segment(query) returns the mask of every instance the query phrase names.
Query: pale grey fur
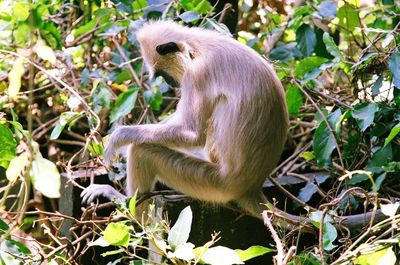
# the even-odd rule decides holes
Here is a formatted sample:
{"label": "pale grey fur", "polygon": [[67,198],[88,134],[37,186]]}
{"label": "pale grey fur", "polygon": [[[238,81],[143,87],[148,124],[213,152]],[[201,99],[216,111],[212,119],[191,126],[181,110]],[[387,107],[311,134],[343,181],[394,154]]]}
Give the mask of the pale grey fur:
{"label": "pale grey fur", "polygon": [[[188,28],[169,21],[159,21],[146,24],[137,34],[143,58],[152,76],[159,70],[163,70],[180,84],[182,95],[173,118],[164,123],[118,127],[112,134],[105,152],[105,161],[111,161],[121,146],[129,145],[127,168],[127,195],[132,196],[137,189],[141,192],[148,192],[152,190],[157,179],[174,189],[195,198],[206,201],[222,203],[234,201],[250,213],[259,217],[262,209],[260,203],[267,202],[261,190],[263,182],[277,164],[285,142],[288,126],[288,117],[283,88],[272,67],[254,51],[245,45],[218,32],[197,28]],[[180,51],[161,55],[156,52],[156,46],[171,42],[176,43]],[[203,159],[177,150],[204,148],[207,154]],[[89,190],[86,195],[96,193]],[[104,194],[97,190],[97,194]]]}

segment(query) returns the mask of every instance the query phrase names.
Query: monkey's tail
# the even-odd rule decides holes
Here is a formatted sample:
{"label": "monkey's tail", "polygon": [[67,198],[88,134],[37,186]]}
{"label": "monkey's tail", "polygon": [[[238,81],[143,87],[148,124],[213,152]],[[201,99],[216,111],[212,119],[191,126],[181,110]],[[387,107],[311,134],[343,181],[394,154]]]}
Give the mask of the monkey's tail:
{"label": "monkey's tail", "polygon": [[262,192],[249,195],[243,197],[237,201],[238,205],[250,215],[262,220],[263,220],[262,212],[266,210],[268,211],[268,215],[274,217],[273,223],[278,225],[287,229],[291,229],[303,227],[306,231],[308,226],[311,226],[311,220],[306,217],[298,216],[287,213],[279,209],[269,201]]}

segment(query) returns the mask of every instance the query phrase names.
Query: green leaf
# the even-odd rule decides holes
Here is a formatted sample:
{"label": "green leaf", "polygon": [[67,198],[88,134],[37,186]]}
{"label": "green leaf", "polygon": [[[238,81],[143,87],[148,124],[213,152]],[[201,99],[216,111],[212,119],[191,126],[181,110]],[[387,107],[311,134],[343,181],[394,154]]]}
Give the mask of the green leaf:
{"label": "green leaf", "polygon": [[380,173],[384,171],[383,166],[384,166],[389,162],[393,160],[393,153],[392,146],[393,145],[389,144],[381,148],[373,154],[367,165],[365,169],[374,173]]}
{"label": "green leaf", "polygon": [[220,246],[216,246],[218,247],[213,247],[208,249],[201,257],[201,261],[207,264],[214,265],[225,265],[240,264],[244,264],[241,260],[239,254],[233,250],[226,247]]}
{"label": "green leaf", "polygon": [[161,92],[160,91],[157,87],[153,87],[153,89],[146,90],[143,94],[145,100],[151,107],[153,109],[157,111],[160,110],[161,105],[163,101],[163,97]]}
{"label": "green leaf", "polygon": [[180,19],[186,23],[189,23],[197,20],[200,19],[200,15],[198,13],[191,11],[187,11],[185,12],[180,15],[179,16]]}
{"label": "green leaf", "polygon": [[400,53],[397,49],[395,52],[393,52],[389,59],[388,64],[389,64],[389,68],[392,74],[392,80],[394,85],[399,89],[400,89]]}
{"label": "green leaf", "polygon": [[[320,166],[325,166],[331,164],[331,155],[334,149],[336,148],[335,141],[325,122],[323,120],[317,128],[314,134],[313,141],[313,150],[317,160],[317,164]],[[328,121],[332,129],[335,129],[337,124],[340,120],[341,115],[341,111],[339,108],[328,116]]]}
{"label": "green leaf", "polygon": [[212,6],[209,1],[203,0],[201,0],[192,11],[193,11],[199,14],[203,15],[207,14],[212,10]]}
{"label": "green leaf", "polygon": [[255,245],[257,246],[252,246],[245,250],[236,249],[235,251],[239,256],[241,261],[246,261],[259,256],[263,255],[267,253],[274,252],[277,250],[261,246]]}
{"label": "green leaf", "polygon": [[128,247],[131,235],[130,235],[129,231],[129,227],[123,222],[120,222],[116,223],[112,223],[108,224],[106,228],[102,233],[104,236],[104,240],[111,245],[116,246],[121,246]]}
{"label": "green leaf", "polygon": [[333,39],[329,34],[328,32],[324,32],[323,37],[323,41],[325,45],[327,50],[331,55],[335,57],[335,59],[340,60],[342,59],[342,55],[339,49]]}
{"label": "green leaf", "polygon": [[179,246],[182,245],[187,242],[190,233],[192,221],[192,212],[190,206],[187,206],[186,208],[182,210],[176,222],[169,232],[167,241],[174,249]]}
{"label": "green leaf", "polygon": [[18,1],[19,2],[15,2],[14,6],[13,15],[17,20],[21,21],[25,21],[29,16],[30,11],[30,7],[29,3],[22,2]]}
{"label": "green leaf", "polygon": [[82,117],[82,113],[77,112],[73,112],[67,111],[69,112],[63,112],[60,116],[60,118],[56,125],[52,131],[50,137],[51,140],[57,139],[60,135],[63,130],[68,123],[71,123]]}
{"label": "green leaf", "polygon": [[355,110],[352,111],[352,117],[356,120],[357,124],[363,133],[367,128],[371,127],[370,126],[374,120],[375,114],[379,109],[377,105],[374,103],[370,103],[366,105],[360,105],[355,107]]}
{"label": "green leaf", "polygon": [[[370,254],[365,254],[360,256],[355,259],[354,264],[365,265],[378,265],[382,264],[387,265],[392,265],[396,264],[396,256],[392,248],[393,247],[390,247],[385,249],[374,252]],[[365,250],[368,251],[369,245],[365,244]]]}
{"label": "green leaf", "polygon": [[297,45],[299,49],[302,53],[304,57],[307,57],[311,55],[314,50],[315,46],[317,42],[316,35],[313,28],[306,24],[304,24],[298,28],[296,32],[296,37]]}
{"label": "green leaf", "polygon": [[119,118],[124,116],[130,113],[133,108],[134,108],[137,97],[138,92],[136,88],[132,89],[130,89],[127,91],[119,95],[113,108],[111,112],[110,119],[110,124]]}
{"label": "green leaf", "polygon": [[179,259],[187,261],[191,261],[191,260],[195,259],[194,244],[190,243],[185,243],[183,244],[178,246],[173,253],[173,256]]}
{"label": "green leaf", "polygon": [[291,116],[296,117],[298,113],[300,108],[303,104],[303,97],[301,92],[295,85],[291,84],[290,84],[287,90],[285,95],[287,104],[288,111]]}
{"label": "green leaf", "polygon": [[6,174],[7,179],[11,182],[16,180],[27,164],[28,160],[28,158],[26,152],[23,152],[23,153],[16,157],[12,159],[7,169]]}
{"label": "green leaf", "polygon": [[138,192],[136,191],[134,195],[129,201],[129,206],[128,206],[130,214],[133,216],[135,216],[136,212],[136,208],[137,196]]}
{"label": "green leaf", "polygon": [[0,219],[0,235],[2,235],[9,230],[9,228],[8,224],[4,222],[4,221]]}
{"label": "green leaf", "polygon": [[313,152],[312,152],[307,151],[302,153],[301,152],[300,157],[303,158],[308,161],[315,159],[315,156]]}
{"label": "green leaf", "polygon": [[337,10],[337,6],[335,2],[329,0],[327,1],[322,1],[321,4],[317,6],[317,9],[320,16],[324,18],[333,18],[336,16]]}
{"label": "green leaf", "polygon": [[8,164],[8,162],[12,160],[16,155],[16,148],[17,144],[13,136],[13,134],[11,130],[7,127],[4,124],[0,123],[0,144],[1,142],[0,149],[0,166],[6,165],[2,163],[4,163]]}
{"label": "green leaf", "polygon": [[339,26],[344,28],[351,32],[352,31],[360,24],[358,13],[358,11],[351,5],[347,3],[344,4],[344,5],[340,7],[338,11],[337,16],[339,19]]}
{"label": "green leaf", "polygon": [[385,140],[385,144],[384,144],[385,146],[391,142],[400,132],[400,123],[399,123],[394,127],[392,128],[389,135]]}
{"label": "green leaf", "polygon": [[22,74],[23,76],[25,70],[24,66],[24,62],[22,58],[17,58],[14,63],[12,68],[8,75],[9,82],[8,91],[8,96],[12,98],[15,98],[20,90],[21,86],[21,82]]}
{"label": "green leaf", "polygon": [[[323,243],[324,249],[328,251],[332,250],[332,249],[336,246],[332,244],[337,237],[337,232],[336,228],[330,223],[334,221],[333,220],[329,215],[325,215],[323,221]],[[321,220],[323,215],[322,211],[315,211],[317,212],[312,212],[310,215],[310,219],[312,220],[312,224],[319,229],[321,224]]]}
{"label": "green leaf", "polygon": [[295,67],[294,73],[296,77],[302,79],[307,74],[311,72],[322,65],[323,64],[329,60],[327,58],[319,57],[308,57],[298,62]]}
{"label": "green leaf", "polygon": [[134,0],[136,1],[132,2],[132,8],[134,12],[133,17],[135,19],[137,19],[141,17],[144,13],[144,7],[145,9],[148,5],[147,0]]}
{"label": "green leaf", "polygon": [[328,223],[324,223],[323,230],[323,244],[324,250],[329,251],[336,247],[333,243],[336,240],[337,236],[337,231],[335,227],[330,223],[326,222]]}
{"label": "green leaf", "polygon": [[375,96],[379,94],[380,92],[380,90],[382,86],[383,79],[383,75],[379,76],[373,85],[371,89],[372,95]]}
{"label": "green leaf", "polygon": [[32,162],[30,172],[31,177],[34,188],[39,191],[44,195],[49,198],[60,198],[60,191],[61,183],[60,174],[55,164],[47,159],[37,156]]}

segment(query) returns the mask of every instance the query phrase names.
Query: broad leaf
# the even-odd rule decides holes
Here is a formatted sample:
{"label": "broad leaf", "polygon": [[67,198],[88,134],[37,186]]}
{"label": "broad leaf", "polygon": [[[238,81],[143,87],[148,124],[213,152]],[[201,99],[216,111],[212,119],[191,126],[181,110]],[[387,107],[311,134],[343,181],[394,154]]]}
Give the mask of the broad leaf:
{"label": "broad leaf", "polygon": [[380,173],[384,171],[383,166],[384,166],[393,159],[393,153],[391,144],[389,144],[381,148],[373,154],[367,165],[365,169],[374,173]]}
{"label": "broad leaf", "polygon": [[129,227],[123,222],[119,222],[117,223],[111,223],[107,225],[106,229],[102,232],[104,236],[104,240],[109,244],[115,246],[122,246],[127,247],[129,244],[130,238],[131,236],[129,232]]}
{"label": "broad leaf", "polygon": [[124,116],[130,113],[133,108],[134,108],[137,97],[137,93],[138,93],[137,89],[129,89],[129,90],[119,95],[113,108],[111,112],[110,119],[110,124],[119,118]]}
{"label": "broad leaf", "polygon": [[339,19],[339,26],[344,28],[351,32],[352,31],[360,24],[359,17],[359,12],[351,5],[347,3],[344,4],[344,5],[340,7],[338,11],[337,16]]}
{"label": "broad leaf", "polygon": [[341,60],[342,56],[340,51],[333,39],[329,34],[328,32],[324,32],[323,37],[323,41],[325,44],[327,51],[338,60]]}
{"label": "broad leaf", "polygon": [[200,19],[200,15],[198,13],[191,11],[187,11],[185,12],[180,15],[179,16],[180,19],[186,23],[189,23],[197,20]]}
{"label": "broad leaf", "polygon": [[327,0],[329,1],[322,1],[320,5],[317,6],[317,9],[320,16],[324,18],[333,18],[336,16],[337,10],[337,6],[335,2],[333,1]]}
{"label": "broad leaf", "polygon": [[396,126],[391,129],[390,133],[386,139],[385,140],[385,146],[391,142],[400,132],[400,124],[399,122]]}
{"label": "broad leaf", "polygon": [[82,114],[78,112],[74,112],[66,111],[68,112],[63,112],[60,116],[60,118],[56,125],[52,131],[50,137],[51,140],[57,139],[60,135],[63,130],[68,123],[71,123],[75,121],[81,117],[83,115]]}
{"label": "broad leaf", "polygon": [[[396,255],[391,247],[385,249],[377,251],[374,252],[369,254],[361,255],[355,259],[354,264],[369,265],[378,265],[382,264],[387,265],[392,265],[396,264]],[[369,251],[367,250],[372,247],[367,244],[365,244],[365,250]]]}
{"label": "broad leaf", "polygon": [[389,63],[388,61],[389,67],[390,72],[391,70],[392,76],[392,80],[394,85],[399,89],[400,89],[400,53],[397,49],[395,52],[393,52],[389,59]]}
{"label": "broad leaf", "polygon": [[245,250],[243,250],[237,249],[236,252],[239,256],[241,260],[242,261],[246,261],[256,257],[261,256],[267,253],[274,252],[277,250],[261,246],[252,246]]}
{"label": "broad leaf", "polygon": [[379,109],[377,105],[374,103],[369,103],[368,105],[364,105],[358,106],[355,109],[352,113],[352,117],[356,120],[358,125],[362,132],[363,132],[372,124],[374,120],[375,114]]}
{"label": "broad leaf", "polygon": [[[321,166],[329,165],[331,162],[331,155],[333,151],[336,147],[335,145],[335,141],[332,134],[324,121],[321,121],[314,134],[313,141],[313,149],[317,160],[317,164]],[[330,114],[328,118],[328,121],[332,129],[335,129],[336,125],[340,120],[341,114],[341,110],[337,108],[337,110]]]}
{"label": "broad leaf", "polygon": [[177,247],[186,243],[189,237],[192,221],[192,212],[190,206],[188,206],[183,210],[182,210],[176,222],[172,228],[171,229],[168,235],[168,242],[173,248],[177,248]]}
{"label": "broad leaf", "polygon": [[297,78],[304,78],[306,74],[310,73],[323,64],[328,61],[328,59],[321,57],[308,57],[298,62],[295,67],[294,73]]}
{"label": "broad leaf", "polygon": [[28,159],[27,154],[28,153],[24,152],[23,153],[11,160],[11,161],[7,169],[6,174],[7,179],[11,182],[16,180],[19,176],[27,164]]}
{"label": "broad leaf", "polygon": [[307,57],[311,55],[314,50],[317,41],[316,36],[314,29],[310,26],[306,24],[304,24],[298,28],[296,32],[296,37],[297,45],[299,49],[302,53],[304,57]]}
{"label": "broad leaf", "polygon": [[49,198],[60,198],[60,189],[61,185],[60,174],[55,164],[49,160],[41,157],[37,156],[32,162],[30,170],[30,174],[32,179],[33,186],[44,195]]}
{"label": "broad leaf", "polygon": [[19,59],[16,59],[11,70],[8,75],[9,82],[8,91],[8,96],[12,98],[15,98],[20,90],[21,86],[21,82],[22,74],[23,76],[25,70],[24,66],[24,62],[22,58],[17,58]]}
{"label": "broad leaf", "polygon": [[313,182],[309,181],[308,181],[305,187],[301,188],[299,194],[297,198],[303,202],[308,202],[314,194],[318,191],[318,187]]}
{"label": "broad leaf", "polygon": [[286,98],[287,106],[289,114],[293,116],[293,117],[297,117],[298,112],[303,103],[303,97],[301,92],[297,87],[292,84],[290,84],[287,89],[285,94]]}
{"label": "broad leaf", "polygon": [[0,124],[0,144],[1,142],[0,151],[0,166],[4,166],[4,167],[9,164],[7,163],[12,160],[16,155],[16,148],[17,144],[15,140],[14,139],[12,131],[7,127],[1,123]]}
{"label": "broad leaf", "polygon": [[214,265],[225,265],[240,264],[244,264],[241,260],[239,254],[233,250],[222,246],[216,246],[218,247],[213,247],[208,249],[201,257],[201,261],[207,264]]}

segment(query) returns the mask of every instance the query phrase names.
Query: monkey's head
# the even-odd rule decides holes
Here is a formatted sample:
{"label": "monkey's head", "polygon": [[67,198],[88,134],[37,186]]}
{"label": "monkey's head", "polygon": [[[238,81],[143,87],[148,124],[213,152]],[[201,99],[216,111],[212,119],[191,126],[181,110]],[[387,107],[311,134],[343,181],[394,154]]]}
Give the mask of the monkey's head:
{"label": "monkey's head", "polygon": [[185,73],[190,65],[193,58],[193,53],[192,49],[185,39],[187,28],[181,26],[176,23],[167,21],[160,21],[146,24],[137,32],[137,37],[141,47],[141,53],[150,75],[152,77],[162,76],[168,84],[174,87],[179,87]]}

